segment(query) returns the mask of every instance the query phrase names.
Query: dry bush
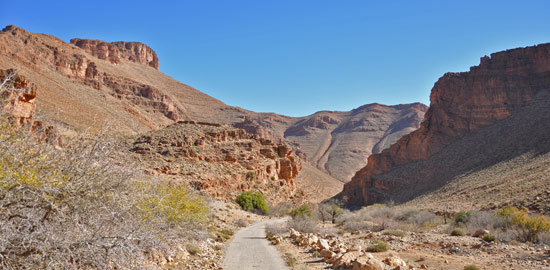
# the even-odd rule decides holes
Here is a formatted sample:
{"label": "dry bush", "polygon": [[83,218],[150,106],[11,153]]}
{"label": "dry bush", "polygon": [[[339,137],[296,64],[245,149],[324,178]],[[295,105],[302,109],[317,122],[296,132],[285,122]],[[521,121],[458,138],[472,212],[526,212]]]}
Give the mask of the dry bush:
{"label": "dry bush", "polygon": [[238,219],[236,222],[236,225],[239,227],[246,227],[248,226],[248,222],[245,220],[241,218],[242,219]]}
{"label": "dry bush", "polygon": [[309,217],[305,216],[299,216],[297,217],[292,219],[288,221],[288,227],[300,232],[307,233],[315,233],[319,232],[319,229],[317,221]]}
{"label": "dry bush", "polygon": [[410,208],[401,209],[396,207],[392,207],[384,205],[376,204],[354,212],[344,212],[337,220],[344,230],[348,231],[365,230],[380,231],[388,229],[396,229],[410,231],[420,231],[434,226],[442,222],[441,218],[431,212],[423,210],[418,210]]}
{"label": "dry bush", "polygon": [[542,233],[538,235],[538,242],[545,245],[550,245],[550,233],[548,232],[544,233]]}
{"label": "dry bush", "polygon": [[278,224],[272,224],[266,225],[265,229],[266,237],[269,238],[282,234],[286,233],[289,230],[283,225],[285,224],[276,223]]}
{"label": "dry bush", "polygon": [[472,234],[479,230],[488,230],[492,232],[497,230],[506,231],[508,226],[506,221],[501,217],[495,215],[491,212],[482,211],[476,212],[471,212],[468,217],[465,221],[465,223],[468,233]]}
{"label": "dry bush", "polygon": [[140,174],[136,166],[132,166],[119,149],[116,141],[100,134],[94,137],[84,135],[65,141],[63,148],[38,141],[34,135],[11,127],[4,115],[0,111],[0,236],[0,269],[142,269],[147,256],[155,251],[168,252],[200,227],[207,221],[208,209],[203,199],[181,186],[170,186],[166,183],[155,183]]}
{"label": "dry bush", "polygon": [[319,204],[316,209],[315,212],[317,218],[323,222],[328,221],[329,221],[333,224],[335,224],[338,217],[343,214],[344,210],[341,208],[341,204],[338,201],[334,200],[330,200],[330,201],[323,203]]}
{"label": "dry bush", "polygon": [[281,217],[284,216],[289,215],[291,210],[292,210],[292,203],[288,202],[281,202],[275,205],[269,205],[269,209],[272,210],[269,212],[269,216]]}

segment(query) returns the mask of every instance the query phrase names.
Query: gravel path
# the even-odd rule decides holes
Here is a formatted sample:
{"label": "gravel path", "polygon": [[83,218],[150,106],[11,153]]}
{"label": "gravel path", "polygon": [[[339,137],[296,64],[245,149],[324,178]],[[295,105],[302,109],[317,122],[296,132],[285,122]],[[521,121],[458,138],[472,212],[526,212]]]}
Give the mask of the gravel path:
{"label": "gravel path", "polygon": [[278,223],[283,225],[284,219],[278,219],[280,220],[275,220],[259,222],[252,225],[237,232],[234,236],[229,246],[226,251],[224,265],[223,269],[228,270],[242,270],[255,269],[278,270],[288,269],[284,261],[279,253],[274,246],[269,243],[265,238],[265,226],[269,224]]}

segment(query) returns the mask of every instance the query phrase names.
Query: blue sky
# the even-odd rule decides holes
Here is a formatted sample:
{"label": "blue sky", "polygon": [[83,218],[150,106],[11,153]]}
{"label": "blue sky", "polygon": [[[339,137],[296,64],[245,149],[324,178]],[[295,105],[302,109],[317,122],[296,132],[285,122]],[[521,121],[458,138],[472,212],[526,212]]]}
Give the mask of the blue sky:
{"label": "blue sky", "polygon": [[118,41],[140,41],[152,47],[159,54],[161,71],[226,103],[255,111],[272,112],[295,116],[307,115],[320,110],[348,110],[369,103],[395,104],[417,102],[429,103],[429,93],[436,80],[446,72],[467,71],[470,66],[479,64],[479,57],[505,49],[550,42],[550,1],[358,1],[305,1],[296,0],[212,1],[208,0],[186,1],[14,1],[0,0],[5,3],[0,11],[0,28],[12,23],[29,31],[54,35],[67,42],[73,37]]}

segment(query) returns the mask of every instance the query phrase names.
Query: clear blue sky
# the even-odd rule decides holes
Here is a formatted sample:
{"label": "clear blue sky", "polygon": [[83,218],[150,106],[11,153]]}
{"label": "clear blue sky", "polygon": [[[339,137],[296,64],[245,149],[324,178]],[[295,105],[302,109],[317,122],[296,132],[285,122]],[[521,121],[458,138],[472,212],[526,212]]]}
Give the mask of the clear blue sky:
{"label": "clear blue sky", "polygon": [[265,111],[297,116],[309,114],[319,110],[349,110],[367,103],[395,104],[417,102],[428,103],[430,91],[435,81],[446,72],[466,71],[470,66],[478,64],[481,56],[505,49],[550,42],[550,1],[358,1],[284,0],[216,1],[203,0],[191,1],[15,1],[1,0],[0,26],[14,24],[29,31],[54,35],[67,42],[73,37],[99,39],[109,41],[140,41],[152,47],[159,54],[161,71],[226,103],[255,111]]}

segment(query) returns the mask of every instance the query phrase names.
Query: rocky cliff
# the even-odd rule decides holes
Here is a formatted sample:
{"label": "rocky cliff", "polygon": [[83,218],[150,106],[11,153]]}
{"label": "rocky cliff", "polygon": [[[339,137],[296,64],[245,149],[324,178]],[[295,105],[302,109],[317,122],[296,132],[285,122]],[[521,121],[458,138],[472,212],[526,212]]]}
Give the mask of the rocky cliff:
{"label": "rocky cliff", "polygon": [[0,85],[2,86],[0,91],[0,111],[9,113],[7,114],[11,117],[15,125],[19,126],[32,124],[35,113],[36,107],[35,99],[36,95],[36,86],[28,81],[24,76],[16,74],[16,71],[12,69],[0,70]]}
{"label": "rocky cliff", "polygon": [[308,160],[316,167],[343,182],[349,182],[354,173],[367,164],[367,158],[372,154],[377,153],[388,147],[402,136],[418,128],[427,107],[420,103],[389,106],[378,104],[368,104],[347,112],[323,111],[301,118],[285,130],[284,137],[289,141],[300,146],[300,150],[304,152]]}
{"label": "rocky cliff", "polygon": [[75,45],[81,48],[88,53],[100,59],[108,61],[113,64],[120,64],[122,58],[133,62],[143,64],[154,68],[158,71],[159,64],[159,60],[154,50],[142,43],[138,42],[126,42],[122,41],[109,43],[104,41],[98,40],[84,39],[76,38],[70,40],[70,43]]}
{"label": "rocky cliff", "polygon": [[[509,50],[492,54],[482,58],[479,66],[471,67],[469,72],[447,73],[435,83],[430,96],[431,104],[419,129],[403,137],[390,147],[379,154],[370,156],[366,167],[357,172],[350,183],[346,184],[340,196],[346,197],[351,205],[364,205],[391,199],[402,201],[419,195],[420,190],[414,191],[418,187],[436,180],[431,178],[435,173],[427,173],[425,179],[409,180],[422,172],[410,171],[391,177],[383,177],[405,165],[428,159],[465,135],[475,132],[481,127],[487,126],[533,106],[533,99],[537,94],[550,90],[550,43],[536,46]],[[407,196],[398,198],[394,196],[404,190],[410,191]],[[445,170],[449,168],[421,168],[425,170]],[[442,180],[438,180],[431,189],[443,184]]]}
{"label": "rocky cliff", "polygon": [[[7,26],[0,33],[0,69],[13,68],[36,84],[41,94],[37,96],[37,110],[50,116],[61,131],[70,134],[89,129],[96,130],[106,123],[116,127],[115,131],[121,134],[132,135],[159,129],[183,120],[225,124],[244,129],[248,132],[278,143],[286,142],[292,146],[296,155],[310,162],[318,171],[312,168],[315,173],[306,179],[316,179],[319,174],[330,174],[342,181],[349,181],[354,172],[365,165],[368,156],[385,148],[401,136],[417,128],[425,109],[425,105],[417,104],[387,106],[376,104],[361,107],[349,112],[321,112],[305,117],[290,117],[273,113],[258,113],[227,105],[158,71],[158,58],[150,48],[140,43],[130,42],[108,42],[95,40],[73,39],[71,44],[49,35],[28,32],[15,26]],[[324,183],[332,182],[330,190],[342,184],[329,175]],[[325,198],[335,194],[324,194]],[[329,190],[321,187],[317,190]]]}
{"label": "rocky cliff", "polygon": [[128,147],[142,162],[150,174],[167,176],[176,181],[183,181],[198,190],[205,192],[214,197],[231,200],[243,191],[254,190],[261,192],[272,202],[289,201],[300,202],[305,199],[303,193],[296,185],[295,180],[302,167],[300,159],[295,155],[291,147],[282,143],[276,143],[250,134],[241,129],[219,124],[189,121],[182,121],[159,130],[136,137],[129,142]]}

